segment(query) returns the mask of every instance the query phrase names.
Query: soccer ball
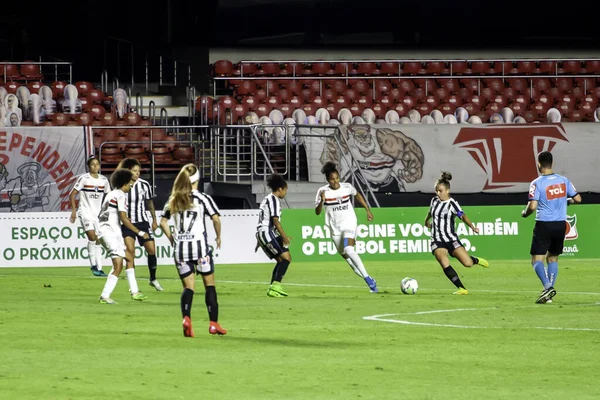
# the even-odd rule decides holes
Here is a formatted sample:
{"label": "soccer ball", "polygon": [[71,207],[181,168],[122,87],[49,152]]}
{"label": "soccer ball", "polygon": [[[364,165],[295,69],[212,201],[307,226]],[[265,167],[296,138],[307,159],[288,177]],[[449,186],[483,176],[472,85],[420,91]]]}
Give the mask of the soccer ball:
{"label": "soccer ball", "polygon": [[409,277],[405,277],[401,282],[401,291],[405,294],[415,294],[418,290],[418,283],[416,279]]}

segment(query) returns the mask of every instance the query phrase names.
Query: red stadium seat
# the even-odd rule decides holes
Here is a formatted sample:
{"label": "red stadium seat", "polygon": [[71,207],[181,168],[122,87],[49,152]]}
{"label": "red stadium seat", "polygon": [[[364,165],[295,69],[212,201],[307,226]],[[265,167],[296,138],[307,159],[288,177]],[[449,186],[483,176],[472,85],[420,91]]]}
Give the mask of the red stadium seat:
{"label": "red stadium seat", "polygon": [[537,68],[535,61],[517,61],[516,66],[517,70],[519,74],[528,75],[532,74],[536,72]]}
{"label": "red stadium seat", "polygon": [[487,75],[490,69],[490,62],[488,61],[474,61],[472,62],[471,63],[471,70],[473,74],[478,75]]}
{"label": "red stadium seat", "polygon": [[411,96],[409,95],[405,95],[401,97],[399,102],[404,104],[407,108],[409,110],[413,109],[415,107],[416,103],[415,99]]}
{"label": "red stadium seat", "polygon": [[337,115],[343,106],[339,104],[336,102],[334,102],[327,104],[326,107],[325,107],[329,114],[330,114],[331,118],[337,118]]}
{"label": "red stadium seat", "polygon": [[321,96],[324,101],[328,103],[329,102],[333,101],[340,93],[344,93],[346,91],[338,92],[336,90],[332,89],[325,89],[323,92],[322,96]]}
{"label": "red stadium seat", "polygon": [[599,74],[600,72],[600,60],[588,60],[590,61],[585,61],[585,70],[587,74]]}
{"label": "red stadium seat", "polygon": [[89,82],[85,81],[79,81],[75,83],[75,88],[76,86],[79,95],[82,96],[86,96],[90,91],[94,89],[94,85]]}
{"label": "red stadium seat", "polygon": [[559,67],[558,74],[562,73],[571,75],[580,73],[582,69],[582,65],[581,61],[568,60],[566,61],[561,62],[563,63],[559,63]]}
{"label": "red stadium seat", "polygon": [[433,75],[448,74],[449,72],[449,68],[447,67],[445,62],[437,61],[430,61],[425,63],[425,69],[428,75]]}
{"label": "red stadium seat", "polygon": [[509,78],[506,80],[506,84],[517,92],[522,92],[529,89],[529,85],[527,80],[523,78]]}
{"label": "red stadium seat", "polygon": [[316,109],[324,107],[328,104],[329,101],[320,96],[315,96],[311,101],[314,106],[316,107],[315,112],[316,110]]}
{"label": "red stadium seat", "polygon": [[392,109],[396,111],[399,115],[401,117],[405,116],[409,113],[408,112],[410,109],[405,103],[401,102],[395,104]]}
{"label": "red stadium seat", "polygon": [[398,86],[400,89],[402,94],[404,94],[411,93],[414,89],[415,88],[414,83],[410,80],[406,79],[402,79],[399,84]]}
{"label": "red stadium seat", "polygon": [[379,65],[379,70],[381,75],[395,76],[399,76],[400,74],[400,66],[398,62],[388,61],[384,61],[386,62],[381,62]]}
{"label": "red stadium seat", "polygon": [[[347,108],[350,106],[351,102],[348,97],[344,96],[340,96],[336,98],[334,103],[339,107],[339,109],[343,108]],[[332,114],[330,113],[330,115],[334,115]],[[338,113],[334,114],[337,115],[337,114]]]}
{"label": "red stadium seat", "polygon": [[450,63],[450,70],[453,75],[468,75],[472,73],[471,69],[469,67],[467,62],[463,61],[456,61]]}
{"label": "red stadium seat", "polygon": [[387,93],[392,89],[392,85],[390,81],[386,79],[378,79],[376,80],[375,81],[375,89],[376,93],[380,93],[382,94]]}
{"label": "red stadium seat", "polygon": [[557,65],[555,61],[539,61],[538,66],[537,73],[542,74],[556,74],[557,72]]}
{"label": "red stadium seat", "polygon": [[373,103],[373,99],[372,96],[364,95],[360,95],[356,100],[357,103],[361,105],[363,109],[366,108],[370,108]]}
{"label": "red stadium seat", "polygon": [[573,88],[573,80],[572,78],[560,77],[562,78],[557,78],[555,85],[561,92],[570,92]]}
{"label": "red stadium seat", "polygon": [[502,73],[505,75],[515,75],[519,74],[519,71],[516,66],[516,63],[512,61],[505,61],[501,63],[502,65]]}
{"label": "red stadium seat", "polygon": [[232,62],[228,60],[217,60],[213,65],[213,67],[214,75],[219,77],[224,76],[232,76],[233,74],[234,67]]}
{"label": "red stadium seat", "polygon": [[17,65],[13,64],[2,64],[4,65],[0,65],[0,69],[1,69],[0,75],[4,76],[6,82],[14,80],[21,80],[23,76],[21,76],[18,68]]}
{"label": "red stadium seat", "polygon": [[437,95],[433,94],[429,94],[425,99],[424,102],[432,108],[432,110],[438,107],[440,103],[440,99]]}
{"label": "red stadium seat", "polygon": [[402,74],[409,75],[416,75],[420,74],[422,67],[422,66],[421,62],[417,61],[412,61],[408,62],[405,62],[401,64],[401,68]]}
{"label": "red stadium seat", "polygon": [[242,80],[238,86],[237,87],[235,91],[238,95],[244,96],[249,95],[253,95],[256,91],[256,85],[254,81],[252,80]]}
{"label": "red stadium seat", "polygon": [[247,63],[240,63],[240,76],[254,76],[257,70],[257,67],[255,63],[249,62],[245,62]]}
{"label": "red stadium seat", "polygon": [[379,71],[375,62],[361,62],[357,63],[357,74],[360,75],[369,76],[378,75]]}
{"label": "red stadium seat", "polygon": [[44,83],[40,81],[31,81],[27,83],[27,88],[29,89],[31,94],[39,94],[39,91],[42,86],[44,86]]}

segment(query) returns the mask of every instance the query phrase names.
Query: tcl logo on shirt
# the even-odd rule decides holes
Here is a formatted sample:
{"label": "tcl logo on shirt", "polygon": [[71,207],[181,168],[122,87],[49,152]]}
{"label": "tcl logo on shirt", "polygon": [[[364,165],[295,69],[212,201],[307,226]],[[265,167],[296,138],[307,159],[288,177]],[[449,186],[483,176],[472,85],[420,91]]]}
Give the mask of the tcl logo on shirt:
{"label": "tcl logo on shirt", "polygon": [[546,190],[546,196],[548,200],[551,200],[566,197],[566,185],[563,183],[559,184],[553,185],[547,187]]}

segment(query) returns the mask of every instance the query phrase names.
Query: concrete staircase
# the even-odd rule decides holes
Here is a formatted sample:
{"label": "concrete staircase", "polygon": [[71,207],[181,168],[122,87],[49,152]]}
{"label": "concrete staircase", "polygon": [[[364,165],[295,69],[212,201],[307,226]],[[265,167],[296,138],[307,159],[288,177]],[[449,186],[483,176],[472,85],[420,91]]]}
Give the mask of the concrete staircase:
{"label": "concrete staircase", "polygon": [[[282,202],[282,207],[294,209],[299,208],[307,208],[314,209],[317,190],[321,187],[326,183],[299,182],[288,182],[288,191],[286,197]],[[256,198],[257,204],[260,204],[264,197],[272,191],[267,187],[266,182],[255,183],[252,186],[252,192]]]}

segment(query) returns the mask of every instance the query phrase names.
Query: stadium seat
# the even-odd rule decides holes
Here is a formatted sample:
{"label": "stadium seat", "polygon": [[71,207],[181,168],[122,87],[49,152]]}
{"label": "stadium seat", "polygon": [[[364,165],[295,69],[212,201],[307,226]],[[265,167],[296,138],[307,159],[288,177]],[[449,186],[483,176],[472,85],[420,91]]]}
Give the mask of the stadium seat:
{"label": "stadium seat", "polygon": [[420,75],[422,68],[423,70],[421,62],[415,61],[411,61],[409,62],[405,62],[401,64],[401,68],[402,74],[409,75]]}
{"label": "stadium seat", "polygon": [[582,64],[581,61],[570,60],[566,60],[561,63],[559,63],[558,68],[558,73],[560,74],[562,73],[572,75],[581,73],[582,68]]}
{"label": "stadium seat", "polygon": [[379,64],[379,71],[381,75],[394,76],[399,76],[400,74],[400,65],[398,62],[390,61],[384,61]]}
{"label": "stadium seat", "polygon": [[23,78],[20,74],[19,69],[16,64],[2,64],[4,65],[0,65],[0,68],[2,68],[2,73],[4,77],[5,82],[7,82],[15,80],[20,80]]}
{"label": "stadium seat", "polygon": [[516,68],[519,74],[525,75],[529,75],[535,73],[537,68],[536,65],[535,61],[525,61],[521,60],[516,62]]}
{"label": "stadium seat", "polygon": [[213,69],[215,77],[216,76],[232,76],[234,67],[232,62],[228,60],[217,60],[213,65]]}
{"label": "stadium seat", "polygon": [[445,75],[449,73],[449,68],[447,67],[445,62],[437,61],[430,61],[425,63],[425,69],[427,74],[430,75],[439,75],[443,74]]}
{"label": "stadium seat", "polygon": [[538,63],[538,67],[537,72],[539,74],[547,75],[545,74],[556,74],[557,72],[557,65],[555,61],[543,60]]}
{"label": "stadium seat", "polygon": [[75,83],[75,88],[76,86],[79,95],[82,96],[87,96],[87,95],[90,91],[94,89],[94,87],[92,83],[85,81],[79,81]]}
{"label": "stadium seat", "polygon": [[488,61],[474,61],[472,62],[471,63],[471,68],[470,68],[473,74],[478,75],[487,75],[490,69],[490,62]]}

